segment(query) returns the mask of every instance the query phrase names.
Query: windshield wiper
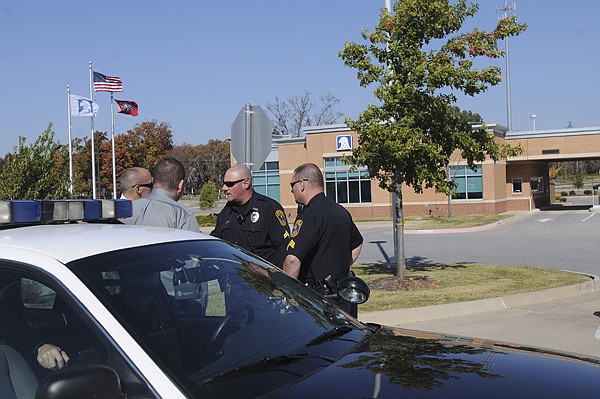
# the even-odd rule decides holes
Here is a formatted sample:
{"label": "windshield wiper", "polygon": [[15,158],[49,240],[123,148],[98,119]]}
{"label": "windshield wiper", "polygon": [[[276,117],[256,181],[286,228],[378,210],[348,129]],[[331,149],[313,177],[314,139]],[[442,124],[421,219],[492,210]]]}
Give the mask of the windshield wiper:
{"label": "windshield wiper", "polygon": [[309,341],[306,345],[307,347],[309,346],[316,345],[327,340],[341,336],[353,330],[352,326],[346,325],[335,326],[334,328],[319,335]]}
{"label": "windshield wiper", "polygon": [[[312,357],[309,352],[300,352],[302,353],[287,354],[271,357],[265,357],[258,361],[236,367],[230,370],[213,377],[207,379],[203,383],[211,383],[226,377],[231,377],[253,372],[263,372],[278,368],[284,365],[290,364],[300,360]],[[335,360],[320,356],[315,356],[330,362],[335,362]]]}

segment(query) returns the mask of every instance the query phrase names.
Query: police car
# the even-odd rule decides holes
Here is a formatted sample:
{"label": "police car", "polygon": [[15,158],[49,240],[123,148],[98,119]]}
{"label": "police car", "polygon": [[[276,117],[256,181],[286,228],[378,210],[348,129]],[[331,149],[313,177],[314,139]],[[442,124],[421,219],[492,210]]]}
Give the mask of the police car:
{"label": "police car", "polygon": [[[364,324],[346,314],[285,273],[253,255],[212,237],[181,230],[121,225],[117,219],[130,216],[131,202],[116,200],[65,201],[0,201],[0,397],[34,398],[394,398],[433,398],[596,397],[600,368],[597,361],[492,342],[444,336]],[[65,367],[43,367],[36,355],[41,345],[54,345],[69,358]],[[363,302],[369,293],[351,279],[339,295],[350,301]]]}

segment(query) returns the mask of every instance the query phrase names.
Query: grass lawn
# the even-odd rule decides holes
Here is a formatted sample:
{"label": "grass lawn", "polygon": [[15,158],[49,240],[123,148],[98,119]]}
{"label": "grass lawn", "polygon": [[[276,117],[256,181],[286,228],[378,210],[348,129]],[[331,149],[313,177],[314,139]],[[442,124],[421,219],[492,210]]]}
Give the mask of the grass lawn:
{"label": "grass lawn", "polygon": [[486,225],[497,222],[510,217],[512,215],[502,214],[498,215],[492,214],[484,214],[482,215],[460,215],[452,216],[449,220],[447,216],[437,216],[407,217],[406,219],[405,228],[409,230],[423,230],[442,229],[461,228],[476,227]]}
{"label": "grass lawn", "polygon": [[[365,312],[426,306],[490,298],[494,297],[535,291],[585,282],[589,281],[589,277],[569,272],[522,266],[462,265],[457,264],[445,265],[422,265],[411,267],[407,270],[407,276],[427,276],[439,282],[439,286],[430,288],[388,291],[371,289],[371,298],[364,304],[360,306],[360,311]],[[395,270],[379,264],[372,265],[354,265],[351,269],[368,283],[376,279],[395,275]]]}
{"label": "grass lawn", "polygon": [[[424,230],[441,229],[456,228],[477,227],[493,223],[507,218],[511,216],[506,214],[496,215],[489,215],[456,215],[448,220],[447,216],[407,216],[405,222],[405,228],[408,230]],[[209,214],[197,214],[196,217],[200,226],[207,227],[214,227],[216,223],[217,213]],[[370,219],[356,218],[354,222],[389,221],[391,229],[391,219],[372,218]],[[293,224],[293,218],[288,221]]]}

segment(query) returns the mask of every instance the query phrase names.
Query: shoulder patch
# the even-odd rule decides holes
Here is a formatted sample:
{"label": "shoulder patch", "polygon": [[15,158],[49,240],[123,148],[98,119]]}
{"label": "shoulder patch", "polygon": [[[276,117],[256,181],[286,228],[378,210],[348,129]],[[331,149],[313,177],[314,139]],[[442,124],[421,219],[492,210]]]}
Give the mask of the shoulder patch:
{"label": "shoulder patch", "polygon": [[296,220],[292,228],[291,235],[291,237],[294,237],[298,235],[300,231],[302,224],[303,224],[303,220]]}
{"label": "shoulder patch", "polygon": [[282,226],[287,226],[287,220],[285,214],[282,210],[277,210],[275,213],[275,215],[279,222]]}

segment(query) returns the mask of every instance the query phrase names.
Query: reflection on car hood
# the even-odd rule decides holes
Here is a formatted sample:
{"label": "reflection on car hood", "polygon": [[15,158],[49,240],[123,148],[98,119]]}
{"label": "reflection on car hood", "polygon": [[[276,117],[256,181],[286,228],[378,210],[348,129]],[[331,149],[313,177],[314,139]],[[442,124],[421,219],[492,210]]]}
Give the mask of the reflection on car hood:
{"label": "reflection on car hood", "polygon": [[596,385],[591,382],[600,380],[600,365],[598,360],[588,359],[480,340],[474,340],[399,329],[382,328],[361,351],[348,354],[335,363],[293,385],[267,396],[271,398],[305,398],[310,395],[326,398],[503,398],[525,397],[530,398],[594,397],[598,394]]}

